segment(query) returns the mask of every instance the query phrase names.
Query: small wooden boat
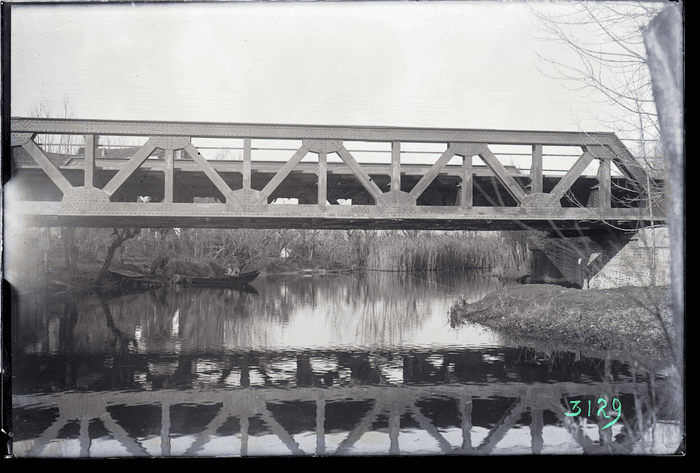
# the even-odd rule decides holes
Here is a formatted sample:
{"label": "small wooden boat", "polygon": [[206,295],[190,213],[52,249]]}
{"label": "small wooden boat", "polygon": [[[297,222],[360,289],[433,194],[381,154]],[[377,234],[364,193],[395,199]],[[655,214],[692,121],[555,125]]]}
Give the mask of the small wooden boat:
{"label": "small wooden boat", "polygon": [[141,288],[145,288],[158,287],[166,285],[167,281],[154,275],[147,275],[125,269],[110,269],[108,272],[109,276],[123,286],[131,286]]}
{"label": "small wooden boat", "polygon": [[238,287],[242,285],[246,285],[254,280],[260,274],[260,270],[250,271],[251,272],[242,273],[236,276],[213,277],[197,278],[187,278],[189,283],[189,284],[199,286],[228,287]]}

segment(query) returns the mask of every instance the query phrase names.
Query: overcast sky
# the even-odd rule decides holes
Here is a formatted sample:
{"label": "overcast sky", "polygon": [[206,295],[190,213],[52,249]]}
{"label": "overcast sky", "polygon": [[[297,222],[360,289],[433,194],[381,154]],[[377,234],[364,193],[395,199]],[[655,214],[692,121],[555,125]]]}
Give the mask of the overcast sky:
{"label": "overcast sky", "polygon": [[308,124],[563,130],[605,131],[593,117],[602,110],[593,97],[567,91],[562,83],[545,78],[537,69],[536,48],[546,48],[533,39],[534,24],[526,8],[517,2],[462,2],[240,3],[211,4],[15,5],[12,11],[12,116],[26,116],[35,101],[51,102],[58,113],[62,97],[68,97],[76,118]]}

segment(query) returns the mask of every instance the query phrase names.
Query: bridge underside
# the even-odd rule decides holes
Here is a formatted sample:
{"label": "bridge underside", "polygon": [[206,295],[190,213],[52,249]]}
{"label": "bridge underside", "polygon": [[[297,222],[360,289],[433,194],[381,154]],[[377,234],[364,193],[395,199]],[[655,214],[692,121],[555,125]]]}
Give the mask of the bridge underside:
{"label": "bridge underside", "polygon": [[[650,205],[650,194],[646,175],[613,134],[597,134],[384,128],[330,127],[12,119],[12,179],[6,189],[7,214],[32,226],[269,228],[503,230],[589,229],[609,223],[618,227],[635,228],[664,220],[663,210]],[[142,138],[137,145],[110,147],[116,135],[125,140]],[[74,151],[61,153],[51,152],[72,139]],[[212,140],[228,140],[225,145],[211,145]],[[568,163],[552,171],[546,166]]]}

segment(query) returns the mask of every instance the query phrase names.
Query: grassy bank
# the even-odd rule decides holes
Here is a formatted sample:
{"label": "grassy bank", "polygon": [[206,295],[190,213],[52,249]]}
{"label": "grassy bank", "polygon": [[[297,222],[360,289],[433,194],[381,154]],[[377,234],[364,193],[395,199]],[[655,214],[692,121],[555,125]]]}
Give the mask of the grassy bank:
{"label": "grassy bank", "polygon": [[626,359],[655,364],[667,364],[675,362],[672,348],[675,344],[672,330],[673,324],[668,287],[627,287],[603,290],[587,290],[569,289],[551,285],[509,285],[475,303],[457,301],[451,309],[450,317],[453,327],[466,322],[478,323],[521,340],[530,339],[555,349],[579,352],[602,356],[612,355],[619,359]]}

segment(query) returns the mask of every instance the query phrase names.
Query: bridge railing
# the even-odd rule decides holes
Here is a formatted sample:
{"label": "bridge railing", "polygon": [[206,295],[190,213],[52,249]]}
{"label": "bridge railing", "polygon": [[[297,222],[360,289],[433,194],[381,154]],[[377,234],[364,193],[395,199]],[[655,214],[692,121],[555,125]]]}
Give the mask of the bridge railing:
{"label": "bridge railing", "polygon": [[[590,133],[326,126],[112,121],[12,118],[11,143],[16,157],[21,149],[31,160],[17,165],[19,194],[23,194],[22,214],[35,222],[51,225],[89,222],[114,226],[149,223],[157,227],[176,219],[186,218],[194,226],[295,226],[300,225],[336,228],[369,226],[373,228],[417,225],[421,228],[494,228],[517,225],[535,226],[556,223],[573,226],[585,221],[609,220],[631,224],[663,218],[663,210],[649,206],[648,175],[613,133]],[[80,135],[84,139],[83,155],[59,160],[38,143],[37,135]],[[129,156],[118,158],[102,156],[98,142],[111,136],[142,137]],[[553,175],[543,170],[548,148],[564,147],[576,153],[570,166]],[[239,160],[215,160],[209,147],[195,143],[217,139],[237,142],[242,153]],[[496,148],[516,145],[529,150],[529,173],[521,173],[513,163],[504,163]],[[39,167],[48,186],[37,186],[37,175],[26,172]],[[301,205],[271,205],[275,200],[292,198]],[[152,196],[149,206],[137,205],[138,196]],[[275,160],[254,159],[254,155],[271,156],[274,152]],[[589,174],[598,162],[595,176]],[[284,144],[270,147],[271,141]]]}

